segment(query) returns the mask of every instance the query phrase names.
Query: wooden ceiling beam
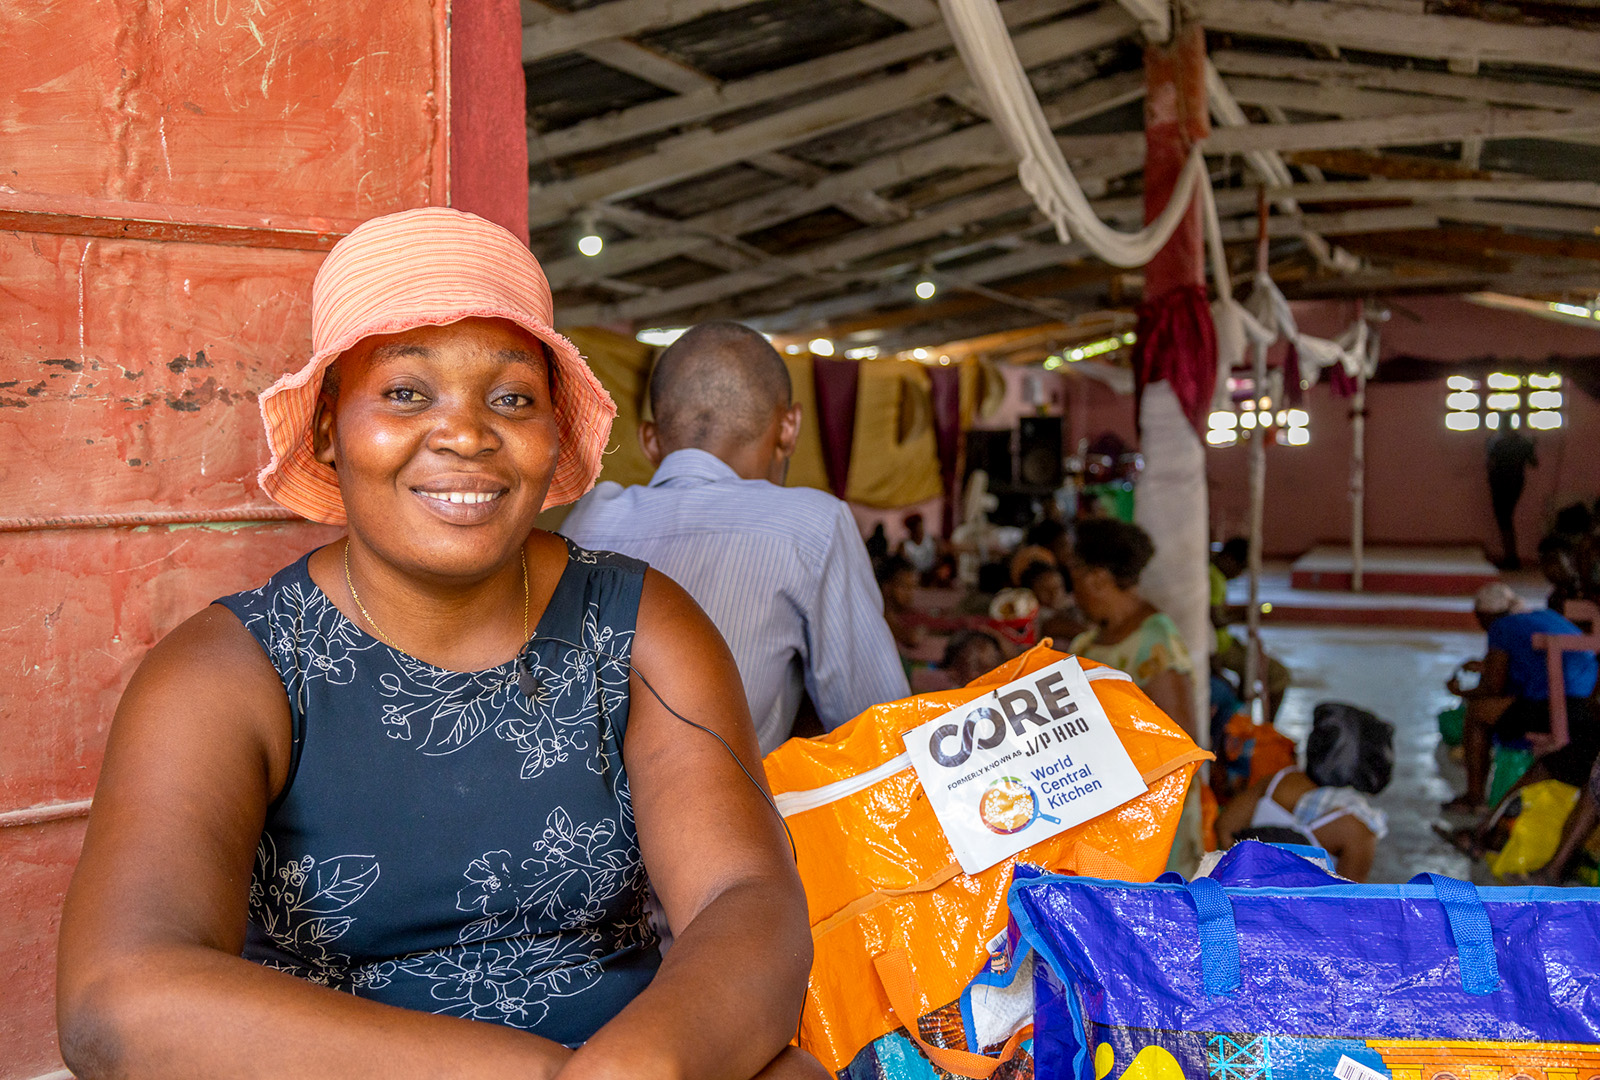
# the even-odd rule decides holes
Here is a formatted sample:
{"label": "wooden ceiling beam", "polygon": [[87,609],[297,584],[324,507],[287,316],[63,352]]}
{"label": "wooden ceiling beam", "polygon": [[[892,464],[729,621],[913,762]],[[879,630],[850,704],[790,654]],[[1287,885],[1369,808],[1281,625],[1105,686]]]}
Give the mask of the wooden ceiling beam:
{"label": "wooden ceiling beam", "polygon": [[1377,180],[1368,181],[1305,183],[1283,188],[1269,188],[1269,197],[1292,193],[1303,203],[1379,201],[1397,199],[1425,201],[1468,199],[1558,203],[1575,206],[1600,207],[1600,183],[1579,181],[1491,180]]}
{"label": "wooden ceiling beam", "polygon": [[864,4],[913,28],[929,25],[941,21],[941,12],[935,0],[860,0]]}
{"label": "wooden ceiling beam", "polygon": [[625,40],[612,40],[595,43],[580,50],[586,55],[607,65],[679,94],[694,92],[718,86],[718,81],[690,67],[645,47]]}
{"label": "wooden ceiling beam", "polygon": [[1600,73],[1600,33],[1564,27],[1528,27],[1441,15],[1405,13],[1349,4],[1293,0],[1288,4],[1271,0],[1196,0],[1192,15],[1209,29],[1251,36],[1283,39],[1438,60],[1522,64]]}
{"label": "wooden ceiling beam", "polygon": [[1172,15],[1168,0],[1118,0],[1122,7],[1137,21],[1146,40],[1158,44],[1165,44],[1170,40],[1172,33]]}
{"label": "wooden ceiling beam", "polygon": [[1316,84],[1293,81],[1230,76],[1225,79],[1227,87],[1239,102],[1263,107],[1270,106],[1349,119],[1403,115],[1459,112],[1463,106],[1459,100],[1337,84]]}
{"label": "wooden ceiling beam", "polygon": [[1008,185],[1003,189],[952,202],[910,221],[848,235],[840,240],[776,259],[747,271],[725,275],[647,296],[624,300],[617,304],[569,311],[566,318],[575,324],[597,321],[648,319],[661,314],[706,303],[771,284],[789,277],[829,271],[872,254],[889,250],[991,217],[1032,207],[1032,198],[1018,186]]}
{"label": "wooden ceiling beam", "polygon": [[[1496,138],[1540,137],[1565,132],[1600,132],[1600,111],[1551,112],[1489,109],[1430,114],[1264,125],[1216,129],[1201,145],[1207,154],[1247,153],[1260,150],[1287,152],[1341,148],[1361,148],[1455,142],[1467,137]],[[1062,140],[1063,150],[1072,158],[1086,158],[1112,154],[1126,156],[1142,150],[1144,136],[1141,132],[1073,137]]]}
{"label": "wooden ceiling beam", "polygon": [[[958,57],[934,62],[718,132],[700,131],[663,140],[654,150],[637,158],[567,181],[534,186],[530,192],[530,224],[535,228],[558,221],[592,202],[624,199],[767,152],[863,122],[941,95],[966,77]],[[1098,13],[1045,25],[1022,33],[1014,41],[1023,63],[1030,67],[1111,43],[1124,35]],[[1117,11],[1125,27],[1129,21]],[[618,0],[602,9],[630,0]]]}
{"label": "wooden ceiling beam", "polygon": [[[997,128],[987,122],[876,158],[805,188],[787,188],[705,213],[682,223],[681,235],[665,245],[652,241],[649,247],[634,239],[610,245],[595,259],[575,255],[550,261],[545,268],[553,288],[568,287],[596,277],[620,275],[711,242],[707,235],[736,235],[751,232],[834,204],[847,203],[861,194],[926,176],[948,168],[1014,167],[1014,158]],[[1143,96],[1142,73],[1127,71],[1072,90],[1045,108],[1047,121],[1058,127],[1083,120]],[[1103,159],[1087,175],[1101,180],[1139,168],[1139,159]]]}
{"label": "wooden ceiling beam", "polygon": [[[662,54],[632,42],[620,39],[592,41],[576,50],[586,56],[610,67],[680,94],[717,87],[718,80]],[[520,0],[524,27],[532,27],[549,20],[562,18],[565,14],[539,0]]]}
{"label": "wooden ceiling beam", "polygon": [[[700,123],[727,112],[748,108],[852,77],[864,75],[951,46],[948,30],[940,22],[863,45],[736,81],[687,92],[675,97],[644,103],[562,129],[528,136],[531,164],[575,154],[665,130]],[[1080,0],[1009,0],[999,6],[1008,26],[1022,27],[1060,14],[1076,6]],[[1114,8],[1090,16],[1125,34],[1132,31],[1132,22]]]}
{"label": "wooden ceiling beam", "polygon": [[[1600,240],[1571,237],[1553,238],[1510,233],[1495,227],[1476,228],[1457,226],[1423,230],[1393,230],[1404,234],[1418,243],[1435,245],[1437,251],[1451,250],[1485,254],[1497,252],[1546,258],[1600,261]],[[1361,243],[1352,239],[1352,244]]]}
{"label": "wooden ceiling beam", "polygon": [[578,50],[592,43],[613,39],[631,37],[687,22],[704,15],[744,6],[753,0],[614,0],[571,14],[552,15],[524,27],[522,38],[522,63],[529,64],[547,57]]}
{"label": "wooden ceiling beam", "polygon": [[1431,205],[1443,220],[1483,225],[1571,234],[1592,238],[1600,235],[1600,212],[1560,207],[1535,206],[1502,202],[1485,203],[1461,200]]}
{"label": "wooden ceiling beam", "polygon": [[1212,61],[1223,75],[1272,79],[1290,79],[1318,85],[1344,86],[1477,102],[1481,104],[1567,110],[1600,109],[1600,93],[1583,89],[1482,76],[1469,76],[1339,61],[1316,60],[1223,49],[1211,56]]}
{"label": "wooden ceiling beam", "polygon": [[1498,179],[1494,174],[1464,167],[1456,163],[1437,159],[1390,153],[1381,154],[1365,150],[1332,149],[1292,152],[1286,155],[1286,160],[1302,168],[1314,168],[1351,175],[1378,177],[1394,180],[1429,181],[1461,181]]}
{"label": "wooden ceiling beam", "polygon": [[[720,317],[748,318],[769,332],[823,324],[868,310],[902,303],[910,294],[914,282],[903,274],[869,292],[855,287],[847,295],[816,299],[801,303],[763,303],[759,297],[741,298],[724,308]],[[1030,243],[1002,255],[963,267],[959,272],[964,281],[986,284],[1020,276],[1046,267],[1062,265],[1084,257],[1088,252],[1078,244],[1063,246],[1053,240],[1053,233],[1051,239],[1038,243]],[[1020,234],[1038,233],[1042,236],[1048,227],[1041,223]]]}

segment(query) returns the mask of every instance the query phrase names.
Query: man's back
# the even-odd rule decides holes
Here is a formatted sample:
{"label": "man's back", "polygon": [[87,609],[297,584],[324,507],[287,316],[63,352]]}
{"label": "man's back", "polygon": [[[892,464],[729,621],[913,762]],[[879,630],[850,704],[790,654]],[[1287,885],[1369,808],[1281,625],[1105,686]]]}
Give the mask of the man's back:
{"label": "man's back", "polygon": [[847,506],[825,492],[742,479],[716,456],[694,448],[669,453],[649,485],[626,487],[602,483],[576,506],[560,530],[582,546],[616,551],[644,560],[682,585],[701,606],[726,639],[738,665],[764,754],[788,736],[804,685],[826,729],[834,728],[869,706],[909,695],[909,688],[882,613],[882,604],[864,548]]}

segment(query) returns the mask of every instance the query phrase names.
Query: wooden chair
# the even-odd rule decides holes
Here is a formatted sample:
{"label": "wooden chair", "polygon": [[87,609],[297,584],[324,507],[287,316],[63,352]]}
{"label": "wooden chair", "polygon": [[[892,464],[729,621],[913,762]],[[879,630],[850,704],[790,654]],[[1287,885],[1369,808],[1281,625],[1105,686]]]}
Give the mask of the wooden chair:
{"label": "wooden chair", "polygon": [[[1544,668],[1549,676],[1550,690],[1550,731],[1549,742],[1534,736],[1528,740],[1541,755],[1560,749],[1569,741],[1566,731],[1566,675],[1561,660],[1566,653],[1600,653],[1600,634],[1533,634],[1533,647],[1544,652]],[[1600,618],[1600,610],[1592,600],[1569,600],[1562,607],[1562,614],[1575,623],[1582,619],[1599,628],[1595,619]]]}

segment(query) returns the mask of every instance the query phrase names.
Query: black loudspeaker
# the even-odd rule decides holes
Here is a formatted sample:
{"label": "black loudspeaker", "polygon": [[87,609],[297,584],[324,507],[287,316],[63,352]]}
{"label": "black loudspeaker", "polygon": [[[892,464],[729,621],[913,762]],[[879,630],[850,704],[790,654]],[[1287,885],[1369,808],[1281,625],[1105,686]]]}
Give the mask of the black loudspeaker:
{"label": "black loudspeaker", "polygon": [[1062,485],[1064,477],[1062,445],[1063,441],[1062,417],[1023,417],[1020,421],[1020,482],[1028,487],[1054,490]]}
{"label": "black loudspeaker", "polygon": [[989,491],[1011,485],[1013,478],[1013,467],[1011,445],[1013,432],[1009,430],[971,430],[966,433],[966,467],[968,474],[980,468],[987,473]]}

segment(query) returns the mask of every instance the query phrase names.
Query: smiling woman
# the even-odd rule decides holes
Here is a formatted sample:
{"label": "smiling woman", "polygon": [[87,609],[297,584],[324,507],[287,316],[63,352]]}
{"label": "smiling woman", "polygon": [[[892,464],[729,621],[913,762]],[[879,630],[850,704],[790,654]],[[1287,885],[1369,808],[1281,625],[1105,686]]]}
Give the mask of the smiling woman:
{"label": "smiling woman", "polygon": [[[62,920],[59,1007],[62,1052],[77,1076],[687,1076],[822,1076],[818,1064],[790,1047],[811,958],[805,903],[780,825],[757,782],[756,744],[734,664],[716,630],[680,588],[633,559],[579,548],[533,528],[541,509],[575,499],[593,485],[614,408],[572,345],[551,330],[550,293],[536,261],[510,234],[473,216],[434,207],[378,219],[355,230],[326,259],[313,289],[313,357],[261,395],[272,458],[259,480],[272,498],[316,520],[347,525],[347,536],[287,567],[258,589],[221,599],[176,630],[146,657],[119,706],[85,847]],[[665,961],[643,907],[647,883],[655,888],[676,942]]]}

